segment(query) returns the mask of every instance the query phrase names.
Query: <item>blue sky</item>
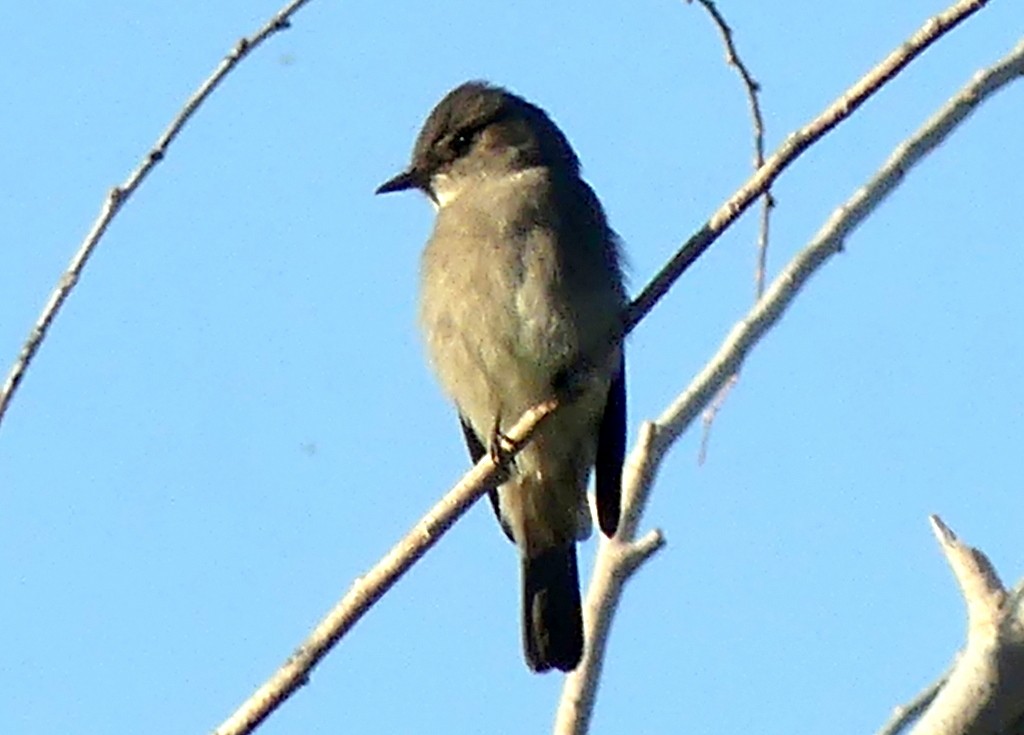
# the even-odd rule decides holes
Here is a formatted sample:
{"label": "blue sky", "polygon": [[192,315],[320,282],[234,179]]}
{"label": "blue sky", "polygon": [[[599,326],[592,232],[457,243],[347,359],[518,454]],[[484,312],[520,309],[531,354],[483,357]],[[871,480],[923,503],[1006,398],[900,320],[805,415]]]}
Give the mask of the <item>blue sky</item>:
{"label": "blue sky", "polygon": [[[1,733],[207,733],[273,671],[357,575],[369,568],[468,466],[456,419],[426,367],[414,320],[418,254],[432,224],[429,204],[413,194],[374,198],[373,188],[405,165],[420,122],[446,90],[471,77],[501,82],[546,108],[569,136],[628,251],[634,292],[750,173],[747,104],[703,10],[681,3],[313,2],[219,89],[115,222],[62,313],[0,428]],[[662,528],[669,544],[631,583],[616,620],[592,732],[870,732],[946,666],[963,640],[963,605],[925,520],[933,512],[989,554],[1008,583],[1024,575],[1020,520],[1024,505],[1021,251],[1024,89],[1018,84],[984,107],[861,228],[751,357],[715,428],[706,464],[697,466],[698,431],[685,435],[662,470],[644,526]],[[8,113],[0,117],[0,163],[7,183],[0,197],[0,367],[4,373],[111,186],[123,180],[221,55],[278,9],[278,0],[173,3],[13,3],[0,30],[0,83]],[[262,732],[528,733],[549,731],[562,679],[529,675],[520,653],[518,560],[485,505],[478,506],[363,620]],[[768,275],[774,273],[912,130],[980,68],[1008,52],[1024,26],[1017,4],[992,1],[779,180]],[[849,4],[720,3],[762,88],[771,150],[946,4],[932,0]],[[629,339],[631,437],[688,383],[751,303],[756,217],[746,216],[695,266]],[[586,577],[594,542],[580,551]]]}

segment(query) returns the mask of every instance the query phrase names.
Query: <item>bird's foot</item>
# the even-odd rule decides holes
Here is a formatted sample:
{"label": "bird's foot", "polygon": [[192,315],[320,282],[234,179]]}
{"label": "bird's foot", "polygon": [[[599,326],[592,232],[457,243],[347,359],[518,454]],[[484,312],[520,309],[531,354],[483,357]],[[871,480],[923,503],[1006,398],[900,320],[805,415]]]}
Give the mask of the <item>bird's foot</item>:
{"label": "bird's foot", "polygon": [[519,445],[500,430],[500,416],[496,416],[492,429],[489,444],[489,456],[494,463],[504,468],[501,483],[507,480],[514,466],[515,460],[509,456],[519,449]]}

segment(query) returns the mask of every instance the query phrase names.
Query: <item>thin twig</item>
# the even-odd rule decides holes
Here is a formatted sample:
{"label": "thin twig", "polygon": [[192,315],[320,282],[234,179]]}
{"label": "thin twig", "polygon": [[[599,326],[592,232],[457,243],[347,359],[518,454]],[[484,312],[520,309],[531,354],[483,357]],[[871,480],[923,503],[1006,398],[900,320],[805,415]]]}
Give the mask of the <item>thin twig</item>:
{"label": "thin twig", "polygon": [[[736,69],[742,81],[750,110],[754,147],[753,167],[756,172],[764,163],[764,121],[759,100],[760,84],[756,81],[736,49],[732,29],[712,0],[698,0],[708,13],[719,32],[725,49],[726,63]],[[769,237],[770,213],[775,204],[770,186],[763,192],[755,272],[755,300],[763,295],[766,257]],[[738,373],[733,376],[704,411],[702,423],[702,434],[698,456],[698,464],[703,464],[706,458],[712,427],[717,416],[739,379]]]}
{"label": "thin twig", "polygon": [[624,319],[623,332],[628,334],[646,315],[689,266],[765,191],[784,170],[815,142],[853,114],[870,97],[941,37],[986,5],[991,0],[961,0],[931,19],[809,124],[792,134],[752,177],[724,204],[710,218],[683,246],[631,304]]}
{"label": "thin twig", "polygon": [[292,0],[252,36],[242,38],[189,99],[138,166],[123,183],[110,190],[93,225],[71,260],[31,330],[0,391],[0,425],[12,399],[58,312],[76,285],[88,261],[114,218],[148,175],[164,157],[170,145],[198,109],[233,68],[253,50],[272,35],[289,27],[290,18],[310,0]]}
{"label": "thin twig", "polygon": [[[979,73],[910,138],[898,146],[874,177],[833,213],[809,244],[782,270],[750,312],[731,330],[715,355],[673,403],[652,423],[643,424],[637,446],[630,454],[624,476],[624,493],[635,475],[639,486],[624,498],[620,540],[632,540],[646,506],[651,485],[663,458],[676,439],[686,430],[727,380],[738,370],[754,345],[775,325],[814,273],[839,251],[849,234],[893,192],[914,166],[939,145],[984,101],[1024,74],[1024,41],[1010,53],[993,66]],[[604,642],[592,640],[596,631],[606,635],[620,600],[612,597],[591,605],[591,590],[608,588],[610,594],[621,594],[622,585],[610,586],[599,575],[608,544],[601,545],[587,597],[587,610],[593,614],[585,619],[585,639],[589,642],[581,665],[565,678],[554,730],[559,735],[581,735],[588,730],[603,662]]]}
{"label": "thin twig", "polygon": [[[749,70],[736,49],[732,29],[712,0],[696,0],[705,8],[719,32],[725,49],[726,63],[736,69],[742,80],[751,114],[754,146],[753,168],[756,172],[764,163],[764,135],[765,129],[764,120],[759,101],[760,85]],[[770,215],[775,203],[770,187],[765,189],[763,194],[755,273],[755,298],[760,298],[764,291],[766,257],[769,237]]]}
{"label": "thin twig", "polygon": [[730,377],[707,406],[702,414],[702,429],[697,461],[698,465],[703,465],[707,457],[711,434],[711,430],[718,415],[732,391],[739,381],[739,371]]}

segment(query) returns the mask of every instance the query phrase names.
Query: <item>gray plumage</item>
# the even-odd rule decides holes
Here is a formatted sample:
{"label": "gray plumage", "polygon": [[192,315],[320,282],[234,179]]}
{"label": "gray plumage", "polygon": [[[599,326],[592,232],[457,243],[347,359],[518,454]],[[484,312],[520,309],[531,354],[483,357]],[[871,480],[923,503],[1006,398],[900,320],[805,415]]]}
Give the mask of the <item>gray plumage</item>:
{"label": "gray plumage", "polygon": [[[612,536],[618,524],[621,468],[625,446],[625,380],[621,348],[608,341],[626,303],[617,240],[592,189],[580,178],[578,160],[565,136],[541,109],[500,88],[473,81],[454,89],[433,109],[417,139],[410,168],[381,186],[378,192],[421,188],[438,208],[435,226],[422,258],[420,320],[430,358],[444,389],[457,405],[472,458],[477,461],[498,432],[535,404],[571,389],[573,399],[551,416],[513,463],[508,480],[490,494],[501,525],[520,550],[523,562],[523,634],[527,662],[535,671],[574,669],[582,656],[583,638],[575,542],[591,530],[585,488],[595,464],[599,526]],[[582,358],[589,369],[574,373]]]}

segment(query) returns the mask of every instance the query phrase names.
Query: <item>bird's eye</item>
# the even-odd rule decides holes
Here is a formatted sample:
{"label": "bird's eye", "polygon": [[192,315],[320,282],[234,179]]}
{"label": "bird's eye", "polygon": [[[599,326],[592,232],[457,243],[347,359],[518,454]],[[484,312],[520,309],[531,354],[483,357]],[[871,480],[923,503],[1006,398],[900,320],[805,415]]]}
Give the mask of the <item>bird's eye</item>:
{"label": "bird's eye", "polygon": [[453,138],[451,142],[451,148],[456,156],[460,156],[467,152],[471,145],[475,136],[473,130],[464,130],[457,133]]}

